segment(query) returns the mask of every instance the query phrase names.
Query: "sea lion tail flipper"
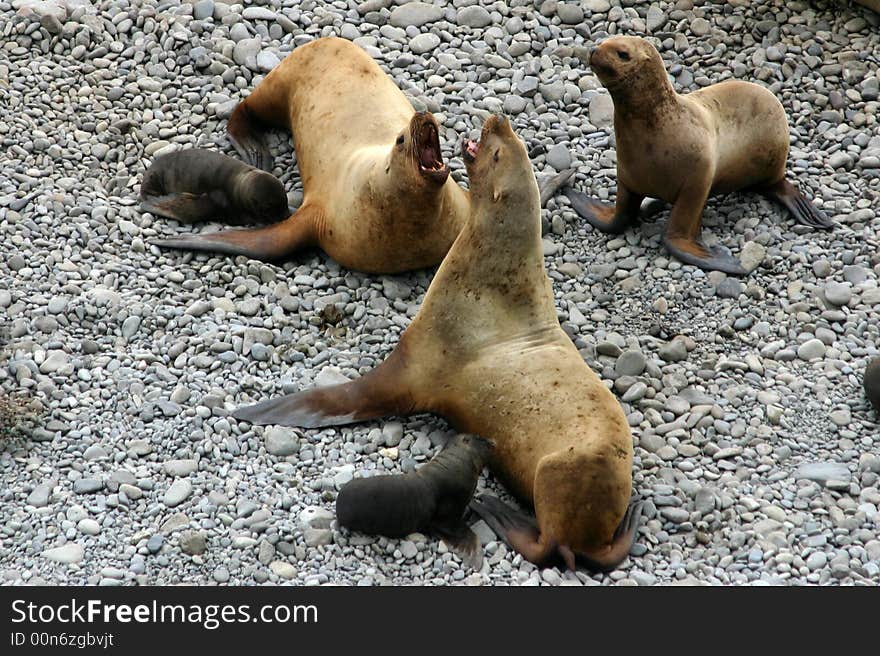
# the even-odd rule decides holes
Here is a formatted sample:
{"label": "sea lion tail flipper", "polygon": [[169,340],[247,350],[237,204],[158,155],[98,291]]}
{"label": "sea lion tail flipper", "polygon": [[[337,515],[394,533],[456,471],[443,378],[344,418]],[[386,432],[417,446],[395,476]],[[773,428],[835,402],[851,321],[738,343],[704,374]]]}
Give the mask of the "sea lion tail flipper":
{"label": "sea lion tail flipper", "polygon": [[452,526],[434,528],[448,546],[462,561],[466,565],[476,570],[481,570],[483,561],[483,555],[480,541],[477,535],[464,523]]}
{"label": "sea lion tail flipper", "polygon": [[287,219],[264,227],[240,230],[229,230],[169,239],[150,241],[152,245],[167,248],[214,252],[235,255],[244,255],[253,259],[268,261],[280,259],[300,249],[314,245],[317,237],[315,226],[321,212],[312,206],[302,206]]}
{"label": "sea lion tail flipper", "polygon": [[534,518],[509,506],[496,497],[489,495],[481,495],[479,499],[472,500],[469,507],[475,513],[486,522],[488,526],[512,548],[534,564],[541,566],[552,556],[558,553],[556,543],[543,540]]}
{"label": "sea lion tail flipper", "polygon": [[415,402],[407,385],[406,363],[399,344],[386,361],[368,373],[347,383],[310,389],[237,409],[233,413],[234,418],[259,425],[277,424],[305,428],[314,428],[349,424],[391,415],[406,415],[416,411]]}
{"label": "sea lion tail flipper", "polygon": [[637,221],[640,205],[643,198],[628,191],[618,184],[618,198],[616,203],[609,203],[590,198],[581,192],[571,188],[566,190],[565,194],[569,199],[575,212],[594,227],[605,233],[616,234],[623,232],[632,224]]}
{"label": "sea lion tail flipper", "polygon": [[187,192],[159,195],[148,193],[142,193],[140,206],[142,210],[156,215],[174,219],[184,223],[190,223],[209,220],[216,218],[226,210],[228,206],[223,203],[222,192],[201,194],[195,194]]}
{"label": "sea lion tail flipper", "polygon": [[616,530],[611,544],[594,552],[579,552],[591,569],[599,571],[610,571],[617,567],[628,555],[635,540],[644,504],[642,500],[632,500]]}
{"label": "sea lion tail flipper", "polygon": [[552,176],[545,177],[539,182],[540,202],[541,207],[544,207],[549,199],[556,195],[557,191],[568,183],[575,173],[575,168],[568,168]]}
{"label": "sea lion tail flipper", "polygon": [[818,208],[793,184],[784,179],[762,190],[765,195],[786,207],[798,223],[818,229],[832,229],[836,223],[826,215],[823,211]]}

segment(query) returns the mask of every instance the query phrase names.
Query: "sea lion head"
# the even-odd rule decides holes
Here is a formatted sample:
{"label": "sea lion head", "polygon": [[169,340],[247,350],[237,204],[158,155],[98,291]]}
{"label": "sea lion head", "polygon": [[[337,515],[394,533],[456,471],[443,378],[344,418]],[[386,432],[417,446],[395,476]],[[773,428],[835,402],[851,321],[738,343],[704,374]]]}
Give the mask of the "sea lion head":
{"label": "sea lion head", "polygon": [[255,217],[269,221],[279,220],[289,215],[289,210],[286,193],[282,184],[276,177],[267,172],[255,169],[249,171],[237,180],[234,192],[246,210]]}
{"label": "sea lion head", "polygon": [[443,447],[444,450],[453,450],[457,449],[467,453],[479,471],[490,456],[493,450],[493,444],[488,440],[473,434],[460,433],[449,439]]}
{"label": "sea lion head", "polygon": [[387,172],[397,172],[406,181],[414,179],[421,181],[429,188],[441,188],[446,181],[450,172],[449,167],[444,163],[439,138],[439,124],[431,112],[417,112],[412,118],[409,125],[399,133],[392,148],[391,158]]}
{"label": "sea lion head", "polygon": [[503,208],[535,210],[519,213],[530,217],[539,211],[539,191],[525,144],[514,132],[509,120],[504,115],[492,115],[485,122],[479,142],[465,140],[462,145],[462,154],[469,177],[472,203],[476,205],[487,203]]}
{"label": "sea lion head", "polygon": [[632,85],[645,75],[655,76],[657,70],[664,70],[662,60],[658,52],[650,42],[639,37],[617,36],[602,41],[591,53],[588,63],[605,88],[612,89],[622,84]]}

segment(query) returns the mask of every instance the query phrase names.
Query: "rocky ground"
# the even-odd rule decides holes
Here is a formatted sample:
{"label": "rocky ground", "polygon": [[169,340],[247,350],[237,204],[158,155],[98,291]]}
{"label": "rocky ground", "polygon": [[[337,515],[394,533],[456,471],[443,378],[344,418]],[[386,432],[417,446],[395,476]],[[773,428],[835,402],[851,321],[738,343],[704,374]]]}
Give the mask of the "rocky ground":
{"label": "rocky ground", "polygon": [[[878,62],[880,15],[845,2],[655,2],[617,0],[418,3],[272,0],[261,5],[77,0],[31,7],[30,0],[0,0],[0,272],[5,352],[0,371],[3,394],[29,400],[36,424],[26,437],[3,432],[0,459],[0,576],[5,584],[243,583],[604,585],[669,583],[876,584],[880,578],[880,441],[877,419],[860,392],[861,373],[880,339]],[[574,165],[577,187],[603,197],[614,194],[615,161],[609,97],[577,56],[608,34],[652,35],[680,92],[733,78],[763,82],[784,102],[791,124],[790,176],[840,225],[830,233],[802,230],[783,210],[750,193],[711,200],[704,215],[705,236],[739,254],[756,270],[743,280],[708,274],[667,257],[659,242],[667,211],[615,239],[584,226],[561,195],[544,210],[546,261],[561,321],[591,365],[618,394],[634,431],[634,489],[647,500],[647,515],[630,558],[609,576],[535,569],[477,525],[487,556],[481,572],[469,571],[433,536],[391,540],[347,534],[334,524],[333,501],[338,488],[360,472],[406,472],[429,458],[451,429],[430,415],[320,431],[265,430],[233,421],[228,412],[249,400],[364,373],[387,355],[418,308],[433,272],[373,277],[344,270],[322,254],[303,254],[279,267],[239,258],[160,251],[146,242],[190,229],[140,212],[136,201],[141,174],[156,154],[195,145],[233,152],[225,137],[225,120],[235,103],[293,47],[326,34],[353,39],[379,61],[418,106],[437,113],[456,179],[466,183],[456,144],[479,128],[488,112],[505,111],[527,143],[539,176]],[[298,205],[302,192],[288,136],[277,134],[273,147],[278,173]],[[499,489],[488,474],[479,487]]]}

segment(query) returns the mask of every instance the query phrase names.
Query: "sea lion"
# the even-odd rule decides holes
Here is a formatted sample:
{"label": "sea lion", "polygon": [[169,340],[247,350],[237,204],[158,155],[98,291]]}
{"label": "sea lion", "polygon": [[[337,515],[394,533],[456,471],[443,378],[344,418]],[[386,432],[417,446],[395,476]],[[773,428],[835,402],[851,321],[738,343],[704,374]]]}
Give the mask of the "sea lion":
{"label": "sea lion", "polygon": [[241,224],[257,221],[276,222],[289,214],[287,197],[281,182],[271,174],[246,164],[232,157],[204,149],[187,149],[166,154],[155,159],[145,174],[141,186],[140,198],[142,210],[188,223],[199,221],[218,220]]}
{"label": "sea lion", "polygon": [[432,532],[441,536],[463,561],[476,569],[480,569],[482,560],[479,541],[475,533],[468,527],[463,518],[474,493],[478,479],[491,449],[490,443],[477,436],[459,434],[452,438],[432,460],[412,473],[355,479],[344,486],[337,496],[336,511],[339,524],[352,530],[395,538],[403,537],[414,532]]}
{"label": "sea lion", "polygon": [[570,188],[566,193],[578,214],[603,232],[620,233],[637,220],[641,201],[646,197],[658,198],[673,204],[663,242],[668,250],[682,261],[706,269],[741,275],[748,273],[737,259],[721,248],[706,246],[701,239],[701,216],[708,196],[746,189],[757,191],[785,206],[800,223],[816,228],[832,228],[833,222],[784,177],[789,145],[789,131],[784,108],[772,92],[757,84],[740,81],[721,82],[684,95],[674,92],[659,54],[652,44],[639,37],[613,37],[602,42],[591,54],[589,64],[613,98],[618,184],[616,204],[600,202]]}
{"label": "sea lion", "polygon": [[303,247],[318,246],[346,268],[375,273],[393,273],[435,265],[443,258],[468,216],[468,194],[450,178],[448,165],[443,164],[437,119],[429,112],[416,112],[403,93],[363,49],[347,40],[328,36],[294,49],[235,109],[226,127],[232,143],[247,162],[265,170],[271,170],[271,157],[262,136],[271,127],[288,127],[295,135],[295,151],[303,186],[303,200],[299,209],[282,222],[256,229],[228,231],[155,241],[158,246],[246,255],[255,259],[278,260]]}
{"label": "sea lion", "polygon": [[863,384],[866,396],[876,411],[880,414],[880,357],[872,360],[866,367],[863,379]]}
{"label": "sea lion", "polygon": [[586,363],[558,322],[551,285],[544,267],[538,189],[525,147],[504,117],[491,116],[484,125],[480,143],[466,142],[463,155],[471,184],[470,218],[432,280],[421,308],[386,361],[362,377],[340,385],[308,390],[236,410],[233,417],[259,424],[280,424],[310,428],[343,424],[386,416],[433,412],[450,420],[461,431],[482,436],[493,444],[489,466],[523,500],[535,507],[536,524],[497,501],[476,508],[496,517],[495,524],[511,545],[533,563],[547,564],[561,557],[573,569],[577,554],[595,569],[610,569],[628,554],[639,520],[639,503],[629,510],[632,482],[633,439],[621,406]]}

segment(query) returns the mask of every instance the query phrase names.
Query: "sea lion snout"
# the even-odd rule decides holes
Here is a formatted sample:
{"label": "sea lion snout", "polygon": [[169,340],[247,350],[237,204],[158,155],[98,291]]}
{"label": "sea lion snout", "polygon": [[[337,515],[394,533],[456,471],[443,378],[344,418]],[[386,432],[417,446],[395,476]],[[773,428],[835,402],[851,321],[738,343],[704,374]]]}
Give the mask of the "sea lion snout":
{"label": "sea lion snout", "polygon": [[481,140],[490,134],[495,134],[500,136],[505,135],[512,135],[514,134],[509,120],[505,114],[493,114],[485,122],[481,138]]}
{"label": "sea lion snout", "polygon": [[457,434],[446,443],[444,449],[459,448],[463,448],[473,453],[480,462],[485,462],[492,453],[494,446],[492,442],[478,435],[472,434]]}
{"label": "sea lion snout", "polygon": [[647,42],[636,37],[612,37],[603,41],[593,48],[590,54],[589,63],[596,75],[605,86],[627,76],[639,67],[639,62],[644,60],[643,51]]}

